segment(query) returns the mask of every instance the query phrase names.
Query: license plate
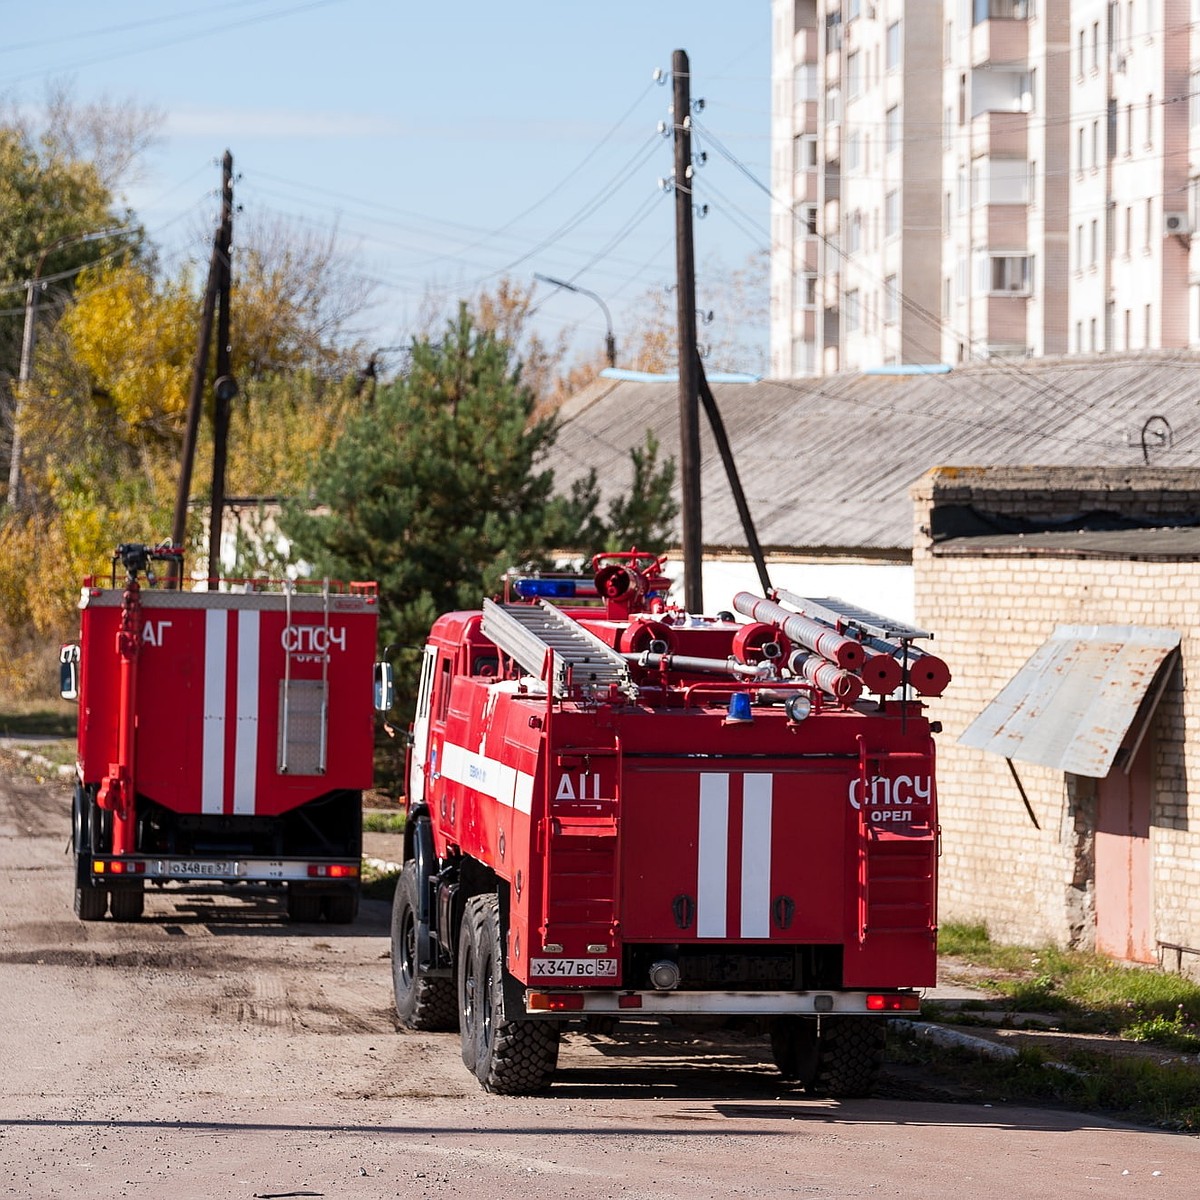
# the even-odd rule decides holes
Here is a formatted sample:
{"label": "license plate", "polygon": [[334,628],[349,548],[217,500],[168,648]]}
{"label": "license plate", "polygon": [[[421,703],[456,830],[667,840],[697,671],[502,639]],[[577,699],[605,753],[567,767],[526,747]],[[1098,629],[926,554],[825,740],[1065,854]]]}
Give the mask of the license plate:
{"label": "license plate", "polygon": [[582,978],[615,978],[617,973],[617,963],[615,959],[553,959],[539,958],[531,960],[530,967],[532,976]]}
{"label": "license plate", "polygon": [[169,863],[168,872],[171,876],[191,878],[225,878],[237,875],[236,863],[216,861],[192,860],[174,861]]}

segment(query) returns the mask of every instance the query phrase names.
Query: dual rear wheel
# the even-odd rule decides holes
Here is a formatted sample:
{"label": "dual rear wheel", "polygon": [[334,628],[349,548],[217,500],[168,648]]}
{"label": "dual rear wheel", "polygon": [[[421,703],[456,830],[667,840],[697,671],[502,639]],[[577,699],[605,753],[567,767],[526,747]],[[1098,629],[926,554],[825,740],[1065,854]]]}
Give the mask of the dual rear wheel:
{"label": "dual rear wheel", "polygon": [[557,1064],[560,1031],[556,1023],[508,1015],[504,992],[504,949],[496,894],[473,896],[467,903],[460,932],[456,978],[463,1063],[473,1072],[485,1090],[498,1094],[519,1095],[535,1094],[548,1088]]}

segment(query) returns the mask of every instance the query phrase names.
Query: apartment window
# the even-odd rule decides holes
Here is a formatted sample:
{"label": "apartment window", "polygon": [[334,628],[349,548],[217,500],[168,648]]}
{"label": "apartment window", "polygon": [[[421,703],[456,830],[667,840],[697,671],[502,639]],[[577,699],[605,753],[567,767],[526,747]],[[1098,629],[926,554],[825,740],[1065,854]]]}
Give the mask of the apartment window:
{"label": "apartment window", "polygon": [[1152,308],[1151,304],[1146,304],[1144,311],[1144,324],[1143,347],[1150,348],[1152,341]]}
{"label": "apartment window", "polygon": [[1076,139],[1077,144],[1076,149],[1076,167],[1077,173],[1082,174],[1085,166],[1084,158],[1085,154],[1085,130],[1082,125],[1077,128]]}
{"label": "apartment window", "polygon": [[847,20],[853,20],[861,15],[861,0],[848,0],[847,7]]}
{"label": "apartment window", "polygon": [[793,143],[794,171],[799,173],[816,169],[818,160],[816,135],[811,134],[806,134],[795,137]]}
{"label": "apartment window", "polygon": [[886,32],[885,53],[885,67],[888,72],[899,68],[901,63],[901,29],[899,20],[888,25]]}
{"label": "apartment window", "polygon": [[983,266],[986,273],[985,288],[988,292],[1013,295],[1028,295],[1030,291],[1031,258],[1027,255],[991,255],[984,258]]}
{"label": "apartment window", "polygon": [[884,212],[884,238],[890,238],[896,236],[900,233],[900,206],[898,190],[891,190],[885,195]]}
{"label": "apartment window", "polygon": [[1091,68],[1094,73],[1099,70],[1100,46],[1100,27],[1098,21],[1092,24],[1091,51]]}
{"label": "apartment window", "polygon": [[973,169],[974,202],[989,204],[1029,204],[1030,171],[1028,163],[1022,159],[984,158],[976,160]]}
{"label": "apartment window", "polygon": [[1092,124],[1091,133],[1091,167],[1094,172],[1099,169],[1100,163],[1100,129],[1099,120],[1094,120]]}
{"label": "apartment window", "polygon": [[977,24],[990,19],[1028,19],[1032,6],[1031,0],[973,0],[973,23]]}
{"label": "apartment window", "polygon": [[943,232],[948,233],[950,227],[952,214],[952,194],[949,190],[944,193],[943,208]]}
{"label": "apartment window", "polygon": [[802,63],[795,66],[793,75],[794,85],[794,103],[816,101],[819,97],[817,66],[815,63]]}
{"label": "apartment window", "polygon": [[899,318],[899,293],[897,285],[897,276],[893,274],[884,278],[884,299],[883,320],[885,325],[892,325],[897,323]]}
{"label": "apartment window", "polygon": [[862,248],[862,212],[856,211],[849,215],[847,220],[846,237],[846,247],[847,253],[856,253]]}
{"label": "apartment window", "polygon": [[1084,263],[1083,241],[1084,235],[1084,228],[1082,224],[1078,224],[1076,228],[1075,245],[1075,267],[1076,271],[1081,271]]}
{"label": "apartment window", "polygon": [[1098,219],[1092,219],[1090,225],[1090,265],[1094,270],[1098,262],[1098,248],[1099,226]]}
{"label": "apartment window", "polygon": [[848,95],[851,99],[857,96],[862,92],[862,61],[860,52],[854,51],[846,56],[846,83]]}
{"label": "apartment window", "polygon": [[1200,124],[1200,72],[1192,72],[1189,78],[1189,124],[1194,128]]}
{"label": "apartment window", "polygon": [[846,292],[844,297],[843,314],[846,332],[857,332],[860,326],[860,300],[859,291],[855,289]]}
{"label": "apartment window", "polygon": [[828,90],[826,94],[826,120],[829,124],[840,122],[842,115],[842,104],[841,91],[835,87]]}
{"label": "apartment window", "polygon": [[1085,56],[1085,44],[1086,36],[1084,28],[1080,27],[1078,34],[1078,45],[1077,50],[1076,73],[1077,77],[1082,78],[1085,66],[1084,60]]}
{"label": "apartment window", "polygon": [[1126,108],[1125,113],[1125,121],[1124,152],[1126,156],[1131,156],[1133,148],[1133,106],[1131,102]]}
{"label": "apartment window", "polygon": [[1081,353],[1083,346],[1083,326],[1082,321],[1077,321],[1075,328],[1075,348],[1077,353]]}
{"label": "apartment window", "polygon": [[815,309],[817,302],[817,275],[809,273],[796,275],[794,283],[794,303],[798,308],[807,309]]}
{"label": "apartment window", "polygon": [[895,152],[900,148],[902,134],[901,129],[900,110],[898,104],[887,109],[886,116],[886,150],[888,154]]}
{"label": "apartment window", "polygon": [[861,134],[855,130],[848,134],[845,140],[845,166],[847,171],[855,171],[860,167],[862,159]]}
{"label": "apartment window", "polygon": [[1145,234],[1143,246],[1145,251],[1149,252],[1151,245],[1153,218],[1153,198],[1147,198],[1145,202]]}
{"label": "apartment window", "polygon": [[944,110],[943,129],[943,148],[949,150],[953,146],[955,122],[954,121],[954,109],[950,106],[946,106]]}
{"label": "apartment window", "polygon": [[841,14],[839,10],[826,14],[826,50],[828,54],[840,50],[842,43],[842,35]]}
{"label": "apartment window", "polygon": [[1089,320],[1089,348],[1092,353],[1096,352],[1098,348],[1097,343],[1097,321],[1094,317]]}
{"label": "apartment window", "polygon": [[818,209],[816,205],[802,205],[798,213],[800,230],[806,235],[813,236],[818,233]]}
{"label": "apartment window", "polygon": [[1037,189],[1038,177],[1036,160],[1031,160],[1028,166],[1028,176],[1026,188],[1026,193],[1028,197],[1028,202],[1031,206],[1036,207],[1038,203]]}
{"label": "apartment window", "polygon": [[1126,259],[1131,254],[1133,246],[1133,210],[1132,206],[1126,206],[1125,210],[1124,233],[1124,252]]}
{"label": "apartment window", "polygon": [[1153,94],[1146,96],[1146,126],[1145,145],[1147,149],[1151,148],[1153,143],[1154,103]]}

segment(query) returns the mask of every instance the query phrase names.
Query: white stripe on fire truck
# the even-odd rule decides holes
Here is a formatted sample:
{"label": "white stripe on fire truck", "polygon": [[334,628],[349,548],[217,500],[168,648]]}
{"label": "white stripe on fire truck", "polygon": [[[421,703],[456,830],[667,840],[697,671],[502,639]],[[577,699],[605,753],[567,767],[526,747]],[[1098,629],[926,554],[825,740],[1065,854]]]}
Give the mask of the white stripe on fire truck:
{"label": "white stripe on fire truck", "polygon": [[205,631],[201,792],[201,809],[204,814],[222,814],[224,806],[224,785],[226,689],[227,613],[217,610],[210,610],[205,613]]}
{"label": "white stripe on fire truck", "polygon": [[727,936],[727,873],[729,806],[729,775],[717,773],[702,773],[699,778],[698,880],[697,887],[697,935],[701,937],[722,938]]}
{"label": "white stripe on fire truck", "polygon": [[510,767],[493,758],[476,753],[447,741],[442,746],[441,774],[445,778],[469,787],[496,800],[500,804],[529,815],[532,806],[533,776]]}
{"label": "white stripe on fire truck", "polygon": [[771,831],[773,776],[766,773],[747,773],[743,777],[741,892],[741,937],[746,938],[766,938],[770,936],[770,911]]}
{"label": "white stripe on fire truck", "polygon": [[233,810],[235,814],[250,815],[254,814],[257,769],[258,699],[260,612],[250,610],[236,613],[238,626]]}

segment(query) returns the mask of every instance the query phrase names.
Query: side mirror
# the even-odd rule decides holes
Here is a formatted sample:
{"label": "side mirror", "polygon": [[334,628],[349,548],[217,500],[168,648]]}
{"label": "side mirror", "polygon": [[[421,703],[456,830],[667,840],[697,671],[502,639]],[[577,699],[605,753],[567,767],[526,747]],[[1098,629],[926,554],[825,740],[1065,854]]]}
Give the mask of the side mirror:
{"label": "side mirror", "polygon": [[392,665],[387,662],[377,662],[374,667],[374,708],[380,712],[388,712],[394,706],[394,682]]}
{"label": "side mirror", "polygon": [[80,656],[79,646],[75,644],[61,646],[60,653],[60,694],[63,699],[77,701],[79,697],[79,676],[78,667]]}

